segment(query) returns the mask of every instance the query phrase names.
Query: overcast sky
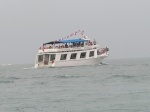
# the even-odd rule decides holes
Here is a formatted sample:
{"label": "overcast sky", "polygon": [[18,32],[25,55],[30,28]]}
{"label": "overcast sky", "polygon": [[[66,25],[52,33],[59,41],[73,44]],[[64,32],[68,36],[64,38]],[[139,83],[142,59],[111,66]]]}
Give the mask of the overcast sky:
{"label": "overcast sky", "polygon": [[35,56],[39,48],[43,43],[62,38],[76,31],[80,30],[84,30],[86,35],[91,38],[99,42],[101,47],[106,47],[106,46],[110,48],[109,57],[110,59],[127,58],[131,58],[150,57],[150,0],[0,0],[0,60],[0,64],[9,64],[7,63],[16,64],[33,63],[34,65]]}

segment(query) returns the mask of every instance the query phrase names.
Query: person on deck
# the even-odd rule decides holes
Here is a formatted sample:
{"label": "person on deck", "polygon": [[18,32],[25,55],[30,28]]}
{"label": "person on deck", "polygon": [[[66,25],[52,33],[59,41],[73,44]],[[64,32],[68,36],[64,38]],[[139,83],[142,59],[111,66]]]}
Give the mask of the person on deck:
{"label": "person on deck", "polygon": [[96,45],[96,42],[94,38],[93,44]]}
{"label": "person on deck", "polygon": [[65,48],[68,48],[67,42],[65,45]]}

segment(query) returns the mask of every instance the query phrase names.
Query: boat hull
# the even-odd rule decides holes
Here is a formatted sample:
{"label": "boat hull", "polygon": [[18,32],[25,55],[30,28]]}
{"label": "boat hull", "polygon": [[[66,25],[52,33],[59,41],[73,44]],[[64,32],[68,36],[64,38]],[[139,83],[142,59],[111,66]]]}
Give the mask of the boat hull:
{"label": "boat hull", "polygon": [[35,68],[51,67],[63,67],[72,66],[76,66],[91,65],[97,65],[103,62],[102,61],[102,60],[107,57],[108,57],[108,54],[105,53],[105,54],[100,55],[95,58],[84,59],[76,60],[61,61],[57,61],[52,63],[53,62],[50,62],[46,65],[45,66],[43,62],[41,63],[35,64]]}

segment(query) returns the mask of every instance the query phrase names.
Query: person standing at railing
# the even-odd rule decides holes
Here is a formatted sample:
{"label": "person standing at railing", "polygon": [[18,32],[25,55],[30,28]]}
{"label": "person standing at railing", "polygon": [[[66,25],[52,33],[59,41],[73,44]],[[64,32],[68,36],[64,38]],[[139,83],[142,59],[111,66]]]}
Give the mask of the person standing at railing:
{"label": "person standing at railing", "polygon": [[96,40],[94,38],[93,44],[96,45]]}

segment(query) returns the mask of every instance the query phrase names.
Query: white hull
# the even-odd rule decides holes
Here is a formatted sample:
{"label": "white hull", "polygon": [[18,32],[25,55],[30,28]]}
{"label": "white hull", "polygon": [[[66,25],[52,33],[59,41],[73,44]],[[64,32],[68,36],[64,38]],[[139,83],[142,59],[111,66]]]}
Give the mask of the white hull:
{"label": "white hull", "polygon": [[101,63],[104,58],[108,57],[108,54],[105,53],[105,54],[100,55],[96,58],[83,59],[79,60],[75,60],[61,61],[57,61],[53,63],[51,62],[48,63],[48,65],[44,65],[44,63],[43,62],[36,64],[35,63],[35,68],[40,68],[47,67],[45,68],[50,67],[63,67],[72,66],[76,66],[91,65],[97,65]]}

